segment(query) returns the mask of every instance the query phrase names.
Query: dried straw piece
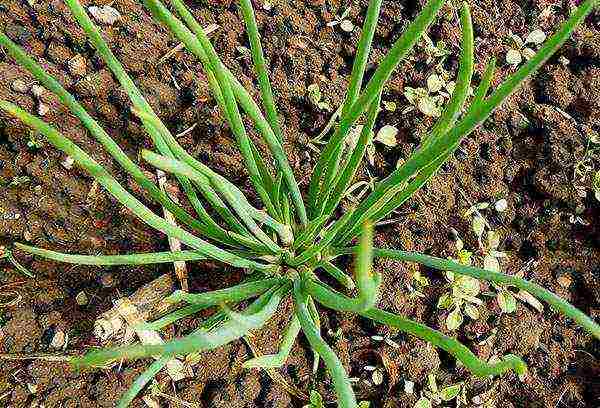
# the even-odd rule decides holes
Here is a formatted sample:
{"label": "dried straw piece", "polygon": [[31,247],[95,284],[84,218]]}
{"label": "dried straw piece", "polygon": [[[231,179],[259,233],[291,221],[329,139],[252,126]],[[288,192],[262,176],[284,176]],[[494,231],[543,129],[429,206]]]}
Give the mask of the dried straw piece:
{"label": "dried straw piece", "polygon": [[[174,305],[164,301],[167,295],[171,294],[174,288],[174,281],[170,275],[166,274],[156,279],[138,290],[130,297],[117,300],[114,307],[105,313],[96,321],[94,332],[97,338],[104,342],[110,340],[114,342],[127,343],[131,342],[136,334],[142,344],[149,345],[163,344],[164,342],[159,333],[153,330],[137,329],[147,321],[172,309]],[[167,372],[174,382],[192,376],[193,374],[190,367],[174,357],[166,365]],[[154,356],[155,360],[161,356]]]}
{"label": "dried straw piece", "polygon": [[[187,278],[187,269],[184,261],[175,261],[174,266],[175,272],[181,285],[181,289],[188,293],[189,289]],[[157,176],[160,189],[164,191],[177,205],[179,202],[177,195],[173,193],[167,184],[166,174],[162,170],[157,170]],[[181,252],[181,241],[173,237],[169,236],[168,239],[171,251],[176,252]],[[176,222],[174,217],[167,209],[163,207],[164,218],[173,225],[176,226]]]}
{"label": "dried straw piece", "polygon": [[[139,289],[127,299],[132,305],[136,307],[140,319],[146,321],[163,314],[173,309],[173,304],[165,301],[165,298],[175,290],[173,278],[170,274],[165,274]],[[127,330],[127,325],[125,320],[119,311],[119,303],[117,302],[114,307],[100,316],[95,323],[95,327],[94,332],[96,337],[104,342],[120,337],[122,340]]]}
{"label": "dried straw piece", "polygon": [[[135,328],[147,322],[141,318],[137,308],[126,298],[120,300],[117,305],[120,314],[128,325],[132,327],[142,344],[147,345],[154,345],[163,344],[164,342],[159,334],[153,330],[139,329]],[[190,367],[185,365],[183,362],[175,358],[172,358],[167,362],[166,367],[168,373],[172,380],[176,382],[187,377],[191,377],[193,374]],[[156,360],[161,356],[153,356]]]}

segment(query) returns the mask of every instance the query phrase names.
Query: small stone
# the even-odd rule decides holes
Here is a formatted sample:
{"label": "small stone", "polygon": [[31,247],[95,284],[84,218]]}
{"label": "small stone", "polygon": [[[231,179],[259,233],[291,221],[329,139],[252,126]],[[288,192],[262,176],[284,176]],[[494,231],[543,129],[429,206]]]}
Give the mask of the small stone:
{"label": "small stone", "polygon": [[76,296],[75,298],[76,302],[79,306],[85,306],[89,303],[89,299],[85,291],[80,291]]}
{"label": "small stone", "polygon": [[272,10],[273,5],[272,4],[270,1],[265,1],[263,4],[263,8],[265,11],[269,11]]}
{"label": "small stone", "polygon": [[377,386],[382,384],[384,380],[384,376],[383,372],[379,369],[376,369],[372,374],[372,380],[373,384]]}
{"label": "small stone", "polygon": [[420,111],[427,116],[433,117],[437,117],[441,116],[441,108],[438,106],[436,98],[431,96],[430,94],[419,99],[417,106]]}
{"label": "small stone", "polygon": [[378,368],[375,366],[369,365],[365,365],[367,366],[364,366],[364,370],[370,372],[372,372],[376,370]]}
{"label": "small stone", "polygon": [[348,32],[352,32],[354,29],[354,24],[349,20],[344,20],[340,23],[340,27],[343,31]]}
{"label": "small stone", "polygon": [[118,21],[121,17],[121,14],[114,8],[110,6],[96,7],[98,6],[90,6],[88,9],[90,13],[98,23],[108,25],[112,25]]}
{"label": "small stone", "polygon": [[512,65],[519,65],[522,61],[522,54],[518,50],[512,49],[507,52],[506,57],[506,62]]}
{"label": "small stone", "polygon": [[40,103],[38,107],[38,112],[39,116],[44,116],[48,114],[50,110],[50,107],[47,105],[43,103]]}
{"label": "small stone", "polygon": [[395,126],[389,125],[384,125],[378,132],[374,140],[385,145],[389,147],[395,147],[397,144],[397,140],[396,138],[399,131]]}
{"label": "small stone", "polygon": [[522,54],[525,59],[528,60],[532,59],[535,55],[536,54],[534,50],[530,48],[525,48],[522,50]]}
{"label": "small stone", "polygon": [[86,75],[86,63],[85,59],[82,55],[78,54],[69,60],[68,65],[69,70],[72,75],[82,77]]}
{"label": "small stone", "polygon": [[107,272],[102,275],[100,281],[102,285],[106,288],[111,288],[115,286],[116,282],[113,274]]}
{"label": "small stone", "polygon": [[72,157],[68,156],[61,162],[61,164],[64,168],[68,170],[72,169],[74,163],[74,159]]}
{"label": "small stone", "polygon": [[50,344],[50,348],[51,347],[55,349],[61,349],[65,346],[67,341],[67,337],[64,331],[60,330],[56,330],[55,334],[54,335]]}
{"label": "small stone", "polygon": [[34,96],[39,99],[43,97],[46,92],[45,88],[40,85],[39,85],[36,84],[31,86],[31,92],[33,95]]}
{"label": "small stone", "polygon": [[414,389],[415,383],[411,381],[407,380],[404,380],[404,389],[405,393],[409,394],[413,394],[414,393]]}
{"label": "small stone", "polygon": [[30,90],[30,87],[24,80],[18,79],[14,81],[13,81],[11,85],[11,89],[16,92],[25,94],[26,93]]}
{"label": "small stone", "polygon": [[497,201],[494,206],[496,211],[501,213],[507,210],[508,206],[508,203],[506,199],[501,199]]}
{"label": "small stone", "polygon": [[542,30],[538,29],[536,29],[529,34],[525,41],[525,43],[529,43],[538,45],[543,43],[546,40],[547,36]]}
{"label": "small stone", "polygon": [[557,279],[558,282],[560,286],[564,288],[568,288],[570,287],[572,283],[572,279],[570,275],[568,274],[561,274]]}

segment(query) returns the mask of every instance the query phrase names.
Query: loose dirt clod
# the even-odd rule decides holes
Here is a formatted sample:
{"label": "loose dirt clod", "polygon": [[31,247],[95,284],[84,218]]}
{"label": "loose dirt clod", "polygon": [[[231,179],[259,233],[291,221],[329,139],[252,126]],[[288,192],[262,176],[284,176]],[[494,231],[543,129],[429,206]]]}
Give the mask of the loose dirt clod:
{"label": "loose dirt clod", "polygon": [[68,63],[69,72],[74,76],[82,77],[86,75],[87,72],[86,67],[86,60],[82,55],[78,54],[71,58]]}
{"label": "loose dirt clod", "polygon": [[30,86],[24,80],[18,79],[14,81],[13,81],[11,85],[11,89],[16,92],[25,94],[25,93],[29,92],[30,88]]}

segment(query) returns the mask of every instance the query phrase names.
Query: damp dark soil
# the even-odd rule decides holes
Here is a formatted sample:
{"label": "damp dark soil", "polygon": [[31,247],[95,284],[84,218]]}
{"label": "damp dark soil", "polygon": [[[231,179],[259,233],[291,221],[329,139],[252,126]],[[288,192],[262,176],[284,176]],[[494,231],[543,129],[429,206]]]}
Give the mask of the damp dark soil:
{"label": "damp dark soil", "polygon": [[[561,50],[478,130],[464,140],[456,154],[427,186],[393,216],[397,221],[377,229],[378,246],[420,251],[444,257],[456,254],[450,230],[456,228],[468,248],[478,248],[468,220],[461,215],[471,204],[506,199],[509,207],[505,212],[486,211],[489,223],[502,237],[501,249],[510,254],[502,268],[511,274],[522,270],[525,277],[557,293],[596,319],[600,319],[600,207],[587,184],[582,195],[573,167],[584,158],[588,139],[600,131],[600,16],[591,16]],[[416,339],[357,318],[322,310],[323,333],[357,382],[356,392],[375,407],[412,407],[426,384],[427,373],[435,372],[441,384],[464,382],[469,403],[476,396],[490,407],[600,407],[600,344],[571,321],[546,308],[541,313],[521,302],[513,314],[501,314],[494,297],[486,297],[481,319],[464,324],[457,336],[484,359],[513,352],[524,357],[531,371],[521,382],[513,373],[494,379],[473,377],[446,354]],[[167,250],[167,239],[130,215],[67,158],[14,119],[0,113],[0,246],[19,241],[70,253],[109,254]],[[328,24],[350,7],[347,18],[360,28],[368,1],[272,0],[270,9],[257,0],[255,6],[286,138],[285,146],[303,190],[316,156],[305,142],[323,129],[331,114],[312,105],[307,98],[307,86],[318,83],[328,105],[338,106],[343,98],[360,29],[349,33]],[[140,1],[126,0],[83,1],[87,5],[111,4],[122,16],[114,24],[101,26],[106,39],[164,122],[177,134],[196,126],[178,140],[187,150],[254,196],[234,141],[210,93],[199,63],[184,51],[162,59],[178,42],[145,11]],[[18,292],[18,304],[0,308],[0,351],[4,353],[62,353],[50,344],[58,331],[68,334],[67,352],[80,352],[98,344],[92,333],[94,320],[117,300],[165,273],[172,273],[172,266],[98,268],[60,264],[15,253],[36,278],[24,277],[7,262],[0,264],[0,290]],[[130,111],[128,99],[74,21],[62,0],[3,0],[0,5],[0,28],[23,47],[72,92],[132,158],[152,143]],[[111,407],[150,362],[126,363],[109,369],[77,373],[61,362],[1,360],[0,369],[0,407]],[[284,386],[261,371],[243,369],[240,364],[253,355],[247,344],[239,341],[203,355],[191,378],[172,384],[165,373],[156,378],[163,393],[185,402],[214,407],[299,407],[306,403],[289,395]],[[492,55],[500,61],[494,85],[515,70],[504,61],[512,33],[524,38],[536,27],[550,34],[568,14],[573,1],[530,0],[506,1],[471,0],[476,36],[476,82]],[[405,113],[404,87],[423,87],[434,66],[422,44],[390,81],[382,98],[398,105],[396,112],[383,111],[377,127],[389,124],[399,128],[397,147],[377,145],[373,164],[363,168],[360,177],[382,177],[415,148],[432,121],[415,110]],[[144,201],[138,187],[50,93],[31,91],[31,77],[0,49],[0,96],[44,117],[90,153]],[[435,307],[446,286],[442,274],[420,269],[431,281],[422,298],[412,296],[408,287],[416,265],[389,261],[376,264],[384,278],[381,306],[446,332],[445,313]],[[187,0],[200,22],[219,25],[211,37],[226,65],[257,95],[243,24],[234,0]],[[420,8],[422,0],[384,1],[381,23],[377,29],[369,73]],[[303,338],[280,373],[286,382],[304,392],[315,387],[332,399],[324,367],[312,374],[312,356]],[[195,291],[221,288],[241,281],[242,272],[210,262],[188,264],[190,287]],[[450,52],[443,67],[455,75],[460,35],[455,11],[447,6],[428,34],[435,43],[442,39]],[[252,337],[261,352],[273,352],[286,317],[280,317]],[[186,334],[197,322],[191,319],[168,329],[167,337]],[[384,383],[375,386],[365,365],[382,367]],[[81,307],[75,297],[85,291],[89,301]],[[415,382],[414,393],[405,393],[406,381]],[[373,335],[385,336],[396,343],[374,341]],[[156,396],[161,406],[181,406]],[[139,398],[133,406],[146,406]]]}

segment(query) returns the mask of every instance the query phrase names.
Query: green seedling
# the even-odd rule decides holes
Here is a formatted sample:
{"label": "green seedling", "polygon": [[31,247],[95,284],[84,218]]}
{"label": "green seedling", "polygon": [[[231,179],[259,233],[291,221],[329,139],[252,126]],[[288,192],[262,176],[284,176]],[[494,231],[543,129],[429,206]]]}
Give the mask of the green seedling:
{"label": "green seedling", "polygon": [[[240,9],[247,28],[251,55],[260,90],[261,107],[222,62],[206,34],[182,0],[170,0],[171,9],[158,0],[143,0],[144,5],[200,62],[211,91],[237,143],[260,207],[254,207],[238,187],[185,151],[166,125],[161,121],[113,53],[78,0],[64,0],[97,52],[131,99],[131,109],[152,140],[154,149],[142,151],[139,158],[176,178],[190,205],[185,208],[166,195],[105,131],[63,86],[1,31],[0,46],[73,113],[122,168],[146,192],[148,197],[173,215],[176,225],[161,217],[123,187],[114,176],[63,133],[10,102],[0,101],[0,109],[25,123],[70,158],[131,213],[151,227],[182,243],[184,251],[104,256],[74,255],[18,244],[19,250],[58,261],[96,265],[132,265],[209,260],[252,272],[251,279],[228,289],[204,293],[174,293],[169,299],[179,302],[176,310],[149,325],[158,328],[205,309],[220,308],[204,325],[186,336],[158,345],[135,344],[115,348],[95,350],[70,360],[75,368],[101,367],[110,362],[158,357],[123,396],[118,406],[127,407],[173,355],[187,355],[187,361],[199,361],[202,353],[244,337],[268,323],[286,297],[292,299],[294,308],[281,341],[281,351],[275,355],[249,361],[246,367],[273,368],[284,364],[290,347],[301,333],[306,337],[317,362],[322,360],[332,380],[339,408],[354,408],[359,406],[345,368],[320,331],[318,306],[358,315],[428,341],[458,359],[464,367],[478,377],[497,376],[512,370],[521,375],[527,368],[520,357],[509,354],[492,363],[484,361],[455,339],[408,318],[377,308],[381,277],[371,266],[375,257],[414,262],[431,269],[451,272],[455,281],[463,277],[505,285],[527,291],[600,339],[600,327],[588,316],[545,288],[520,278],[418,253],[373,247],[373,226],[395,211],[421,188],[438,170],[464,139],[488,118],[495,109],[552,56],[598,3],[594,0],[583,1],[564,24],[544,42],[537,53],[503,82],[490,90],[496,64],[491,59],[473,96],[469,98],[474,66],[474,36],[469,7],[465,2],[461,9],[462,47],[459,70],[451,96],[430,132],[418,149],[387,177],[372,186],[367,195],[338,216],[341,203],[353,182],[371,139],[386,82],[413,49],[436,18],[445,0],[429,0],[391,47],[368,79],[364,77],[383,0],[370,0],[366,14],[347,91],[332,135],[326,141],[311,175],[307,193],[303,195],[283,147],[283,135],[267,71],[251,0],[240,0]],[[348,134],[362,116],[366,119],[356,144],[344,154]],[[271,155],[259,150],[245,128],[251,124]],[[340,269],[339,257],[352,256],[356,258],[353,274]],[[341,292],[323,282],[322,275],[329,275],[343,287]]]}
{"label": "green seedling", "polygon": [[31,130],[30,129],[29,135],[29,139],[27,143],[27,145],[30,149],[34,150],[38,150],[43,148],[43,145],[40,139],[39,140],[39,135],[35,132]]}
{"label": "green seedling", "polygon": [[[497,231],[492,230],[489,223],[482,212],[490,208],[490,204],[486,202],[482,202],[472,206],[464,213],[465,217],[471,217],[472,229],[478,238],[479,249],[483,254],[483,268],[493,272],[501,272],[501,260],[508,258],[508,254],[497,249],[500,245],[501,237]],[[528,304],[541,313],[544,306],[527,291],[508,285],[491,282],[491,286],[496,290],[495,298],[502,313],[511,313],[516,311],[518,299]],[[469,263],[472,253],[463,249],[463,241],[457,237],[456,243],[459,254],[469,254]],[[507,204],[500,200],[495,203],[494,207],[496,211],[504,211]],[[514,275],[521,278],[523,277],[523,271],[519,271]],[[474,316],[479,315],[474,310],[470,308]],[[491,293],[483,293],[487,296]]]}
{"label": "green seedling", "polygon": [[586,147],[583,156],[574,163],[574,186],[579,196],[585,199],[590,186],[596,200],[600,201],[600,135],[591,129],[588,129],[589,133],[586,142]]}
{"label": "green seedling", "polygon": [[[446,325],[449,330],[453,331],[458,329],[463,323],[465,314],[475,321],[479,318],[479,314],[478,307],[482,305],[483,301],[477,297],[480,293],[480,281],[470,276],[457,275],[451,271],[447,271],[445,275],[450,285],[449,291],[441,296],[438,301],[437,308],[450,311],[446,318]],[[459,263],[465,265],[471,265],[471,253],[463,249],[459,251],[458,258]]]}
{"label": "green seedling", "polygon": [[0,246],[0,260],[4,259],[10,263],[21,274],[30,278],[35,278],[35,275],[22,265],[18,261],[14,256],[11,250],[8,249],[3,246]]}
{"label": "green seedling", "polygon": [[449,402],[456,399],[457,401],[457,406],[461,406],[459,399],[464,400],[464,387],[463,383],[460,383],[443,387],[442,388],[438,387],[436,379],[434,374],[428,374],[428,384],[426,389],[422,393],[421,397],[414,406],[414,408],[431,408],[445,402]]}
{"label": "green seedling", "polygon": [[323,95],[321,89],[317,83],[312,83],[314,84],[309,85],[307,89],[307,97],[310,102],[316,107],[321,110],[330,111],[332,107],[328,103],[323,100]]}

